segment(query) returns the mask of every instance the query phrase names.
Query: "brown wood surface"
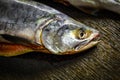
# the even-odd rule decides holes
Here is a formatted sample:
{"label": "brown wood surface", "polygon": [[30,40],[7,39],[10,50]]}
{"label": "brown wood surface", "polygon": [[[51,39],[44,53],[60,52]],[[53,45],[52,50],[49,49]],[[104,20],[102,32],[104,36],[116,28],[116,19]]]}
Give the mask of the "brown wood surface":
{"label": "brown wood surface", "polygon": [[61,11],[79,21],[89,26],[90,26],[99,30],[101,35],[101,42],[95,47],[81,53],[74,55],[64,56],[48,55],[50,54],[39,53],[35,52],[26,54],[20,56],[7,58],[5,57],[0,57],[0,80],[120,80],[120,15],[108,11],[104,11],[100,12],[98,16],[93,16],[86,14],[71,6],[70,7],[66,7],[58,3],[55,3],[49,0],[42,0],[40,1],[55,8]]}

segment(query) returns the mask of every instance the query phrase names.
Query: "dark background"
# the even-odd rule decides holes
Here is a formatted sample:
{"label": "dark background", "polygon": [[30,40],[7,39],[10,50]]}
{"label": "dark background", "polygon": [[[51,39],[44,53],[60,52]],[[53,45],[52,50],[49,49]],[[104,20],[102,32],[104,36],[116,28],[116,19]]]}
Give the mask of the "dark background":
{"label": "dark background", "polygon": [[22,55],[14,57],[7,58],[5,57],[0,57],[0,80],[81,80],[120,80],[120,15],[117,14],[109,11],[104,11],[98,12],[97,16],[87,15],[89,14],[84,13],[77,9],[71,6],[67,7],[61,4],[53,2],[50,0],[41,0],[38,2],[41,2],[57,9],[75,19],[83,23],[96,29],[100,31],[101,37],[101,42],[95,47],[81,53],[73,55],[60,56],[52,55],[42,53],[32,52],[34,53],[29,53]]}

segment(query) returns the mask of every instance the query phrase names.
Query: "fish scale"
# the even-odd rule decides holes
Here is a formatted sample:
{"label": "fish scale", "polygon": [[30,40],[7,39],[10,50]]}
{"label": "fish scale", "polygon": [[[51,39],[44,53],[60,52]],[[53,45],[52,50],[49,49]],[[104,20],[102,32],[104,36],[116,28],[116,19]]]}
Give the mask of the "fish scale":
{"label": "fish scale", "polygon": [[[27,29],[28,30],[32,30],[30,31],[29,32],[34,33],[37,29],[37,28],[41,26],[36,26],[38,25],[37,21],[40,20],[45,19],[47,19],[41,22],[43,22],[47,20],[48,18],[48,16],[50,17],[49,15],[52,15],[47,12],[43,11],[42,11],[36,8],[29,5],[23,4],[13,1],[12,0],[9,4],[7,1],[4,1],[0,3],[1,4],[0,8],[1,16],[0,14],[1,19],[0,17],[0,22],[2,27],[0,27],[0,28],[2,31],[1,30],[0,33],[3,34],[8,34],[17,36],[22,37],[18,35],[22,34],[20,32],[20,34],[16,32],[24,31],[22,32],[28,32]],[[39,25],[43,23],[39,22]],[[30,33],[27,33],[27,35],[30,35]],[[25,38],[28,39],[28,38],[29,37]],[[4,5],[5,4],[7,5]],[[4,30],[4,33],[3,31]]]}

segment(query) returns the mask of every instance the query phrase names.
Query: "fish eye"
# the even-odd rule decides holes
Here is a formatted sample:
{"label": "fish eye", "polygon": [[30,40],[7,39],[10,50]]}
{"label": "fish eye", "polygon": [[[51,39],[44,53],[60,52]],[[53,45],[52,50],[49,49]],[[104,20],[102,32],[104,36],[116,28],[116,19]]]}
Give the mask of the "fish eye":
{"label": "fish eye", "polygon": [[77,39],[84,39],[90,36],[91,33],[87,30],[81,29],[76,29],[72,31],[72,32]]}
{"label": "fish eye", "polygon": [[79,35],[82,37],[83,37],[84,33],[82,32],[81,31]]}
{"label": "fish eye", "polygon": [[85,37],[85,32],[82,30],[80,30],[78,36],[79,39],[84,39]]}
{"label": "fish eye", "polygon": [[85,30],[81,29],[77,32],[79,32],[77,38],[80,39],[84,39],[89,37],[92,33],[92,31],[90,30]]}

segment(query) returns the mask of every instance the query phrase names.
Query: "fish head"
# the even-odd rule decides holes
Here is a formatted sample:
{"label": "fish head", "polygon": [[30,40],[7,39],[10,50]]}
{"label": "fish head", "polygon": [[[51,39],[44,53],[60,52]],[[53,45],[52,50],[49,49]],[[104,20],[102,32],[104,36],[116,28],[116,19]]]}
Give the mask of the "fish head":
{"label": "fish head", "polygon": [[72,19],[68,19],[66,20],[57,20],[53,21],[44,28],[42,32],[42,44],[50,51],[54,54],[60,55],[73,54],[78,53],[82,51],[86,50],[96,45],[100,41],[96,40],[95,40],[98,36],[99,35],[99,31],[96,30],[81,23]]}

